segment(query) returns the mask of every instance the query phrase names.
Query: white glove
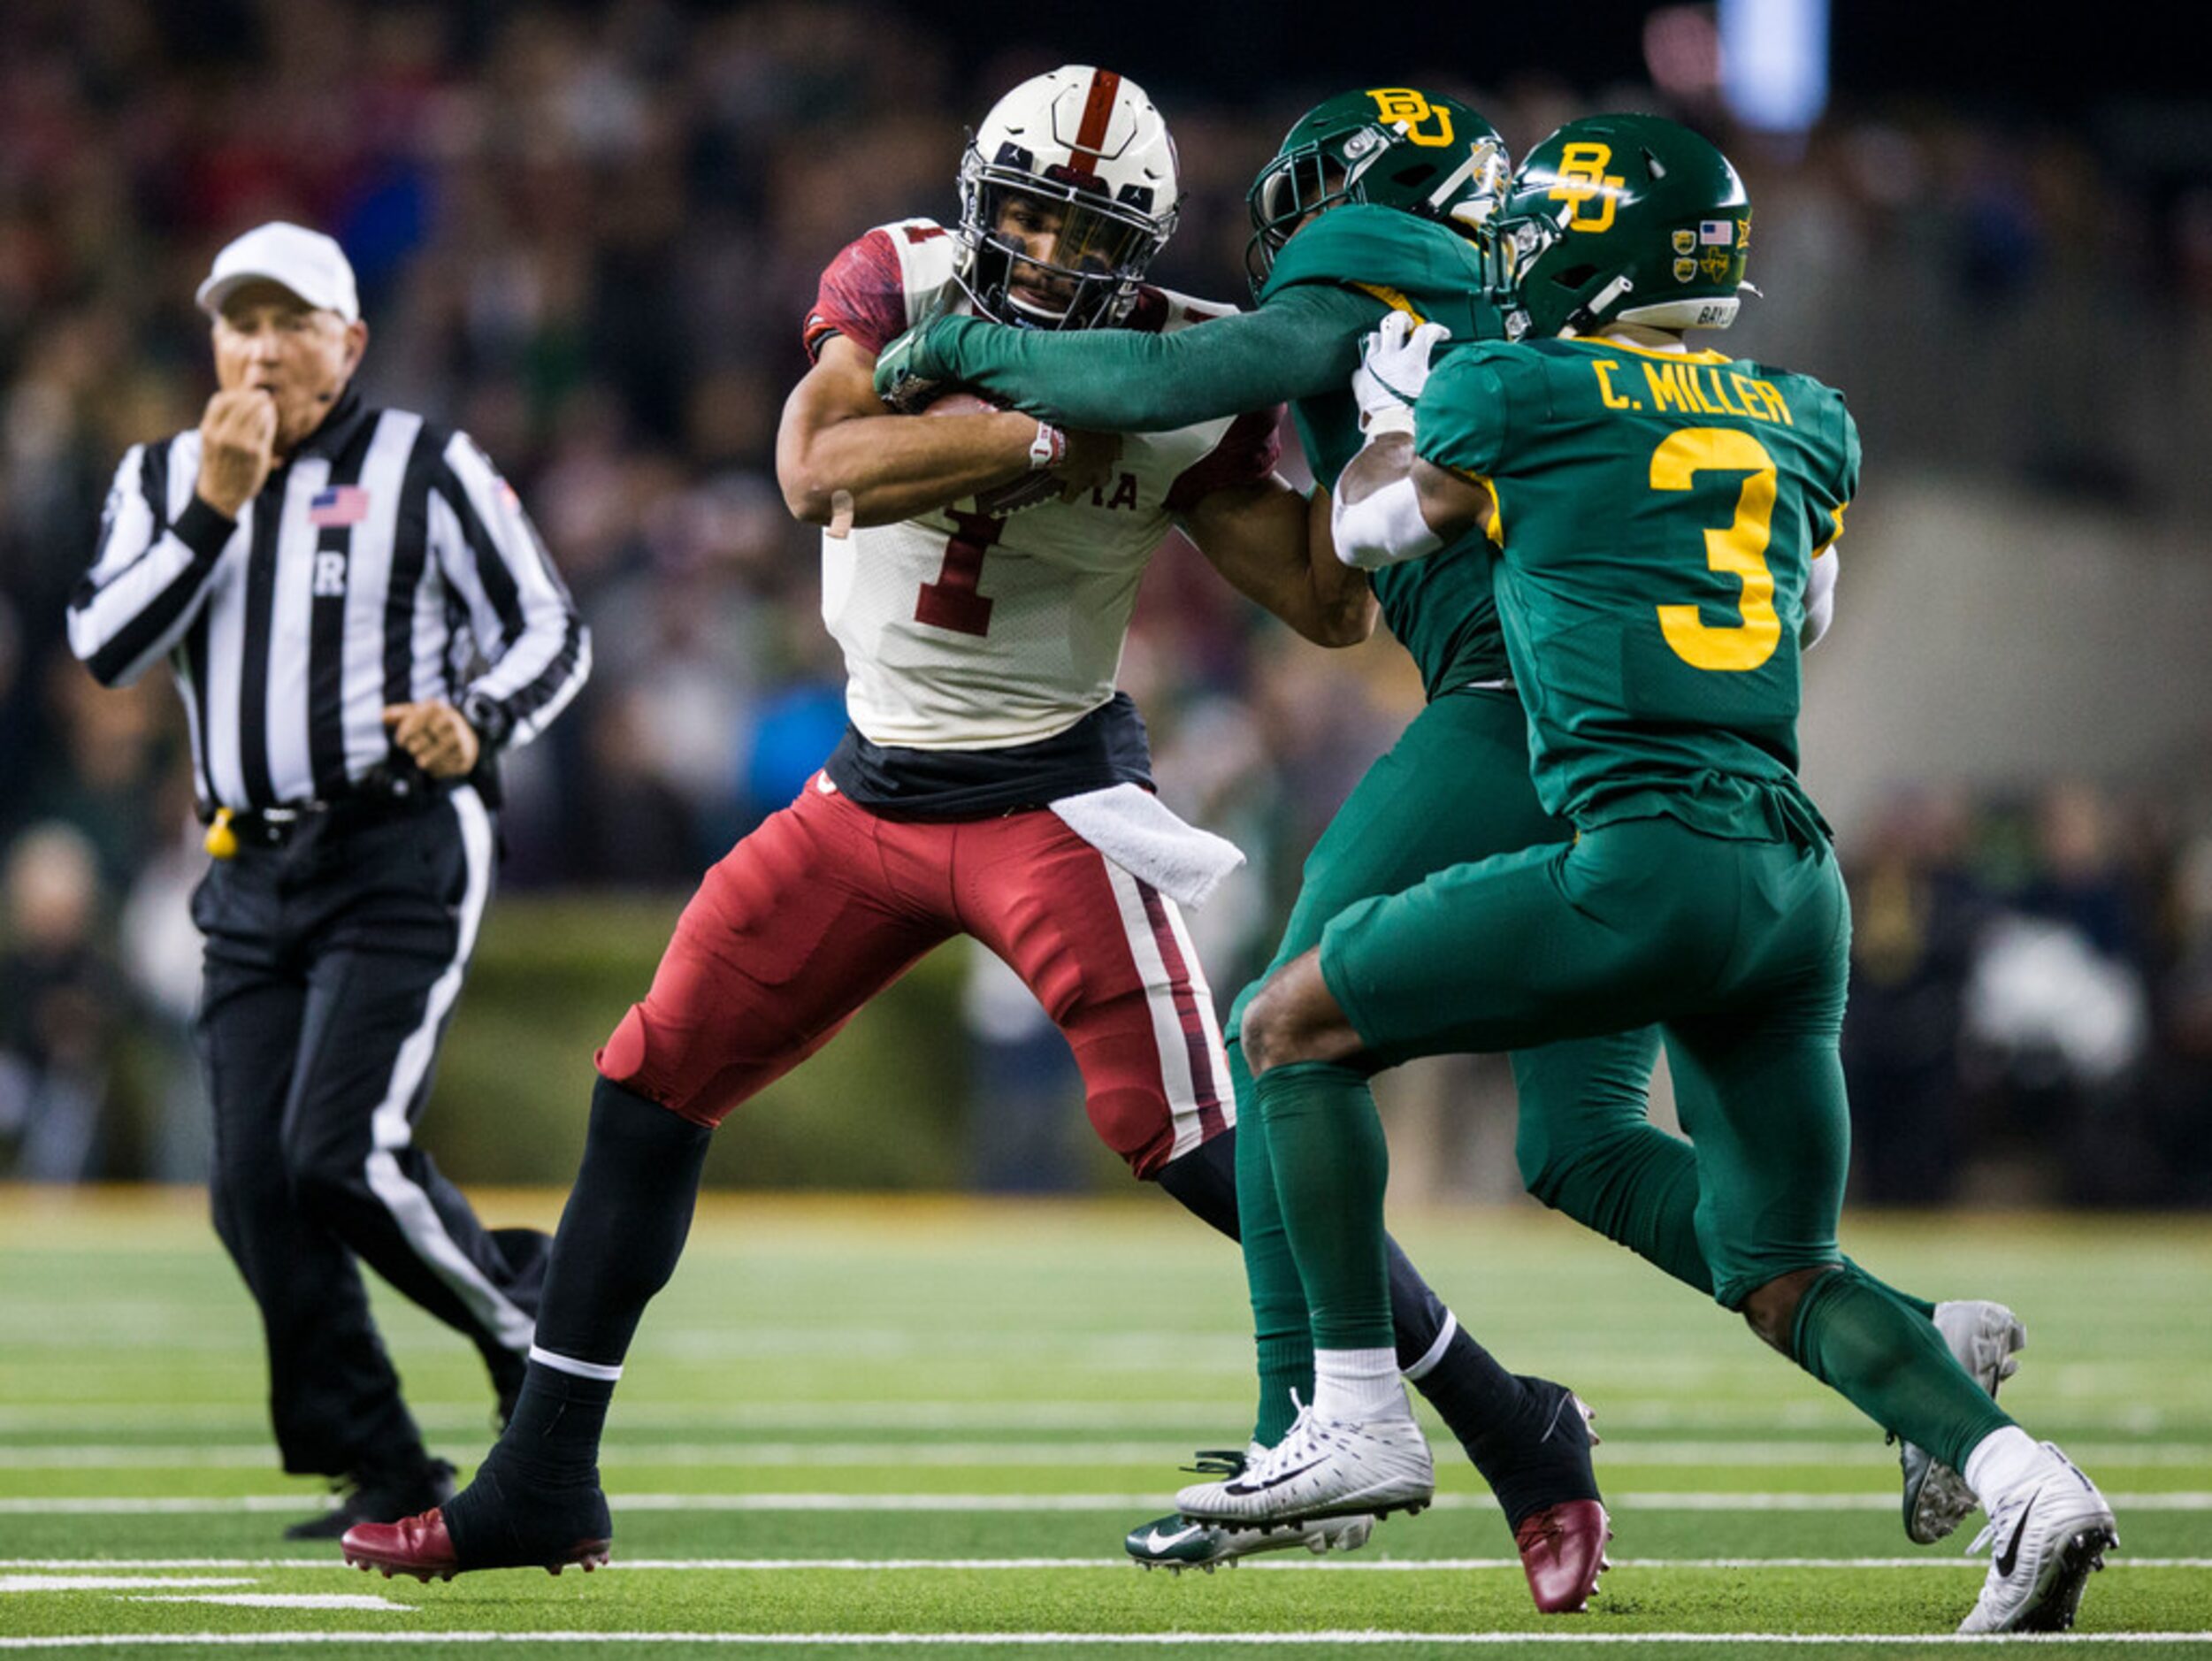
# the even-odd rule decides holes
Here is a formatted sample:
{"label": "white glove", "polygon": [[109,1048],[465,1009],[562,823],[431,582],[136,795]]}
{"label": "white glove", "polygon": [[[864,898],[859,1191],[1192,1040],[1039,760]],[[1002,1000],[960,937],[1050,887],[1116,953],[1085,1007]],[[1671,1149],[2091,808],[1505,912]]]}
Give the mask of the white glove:
{"label": "white glove", "polygon": [[1801,650],[1809,650],[1824,637],[1833,620],[1840,560],[1832,545],[1816,555],[1810,563],[1800,641]]}
{"label": "white glove", "polygon": [[1360,365],[1352,376],[1352,392],[1361,413],[1362,432],[1412,431],[1412,410],[1430,373],[1430,358],[1436,346],[1450,337],[1447,325],[1435,322],[1416,323],[1410,314],[1394,309],[1363,342]]}

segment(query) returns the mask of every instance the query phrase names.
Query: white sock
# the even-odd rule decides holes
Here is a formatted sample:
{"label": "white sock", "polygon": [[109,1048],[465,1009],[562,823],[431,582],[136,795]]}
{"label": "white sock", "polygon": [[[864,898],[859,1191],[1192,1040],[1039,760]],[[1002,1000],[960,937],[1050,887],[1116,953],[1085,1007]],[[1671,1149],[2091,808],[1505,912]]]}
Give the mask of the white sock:
{"label": "white sock", "polygon": [[1365,1422],[1412,1420],[1395,1351],[1389,1348],[1351,1350],[1316,1349],[1314,1359],[1314,1396],[1312,1405],[1318,1417],[1341,1421]]}
{"label": "white sock", "polygon": [[1987,1435],[1969,1454],[1963,1476],[1991,1515],[2009,1491],[2039,1474],[2047,1458],[2043,1447],[2017,1426],[2006,1426]]}

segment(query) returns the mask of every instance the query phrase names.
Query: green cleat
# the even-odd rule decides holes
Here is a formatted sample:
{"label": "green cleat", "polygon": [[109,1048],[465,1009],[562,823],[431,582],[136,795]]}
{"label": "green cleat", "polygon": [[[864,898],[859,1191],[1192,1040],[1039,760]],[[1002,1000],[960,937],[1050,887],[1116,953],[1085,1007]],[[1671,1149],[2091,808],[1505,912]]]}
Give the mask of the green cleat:
{"label": "green cleat", "polygon": [[[1211,1574],[1215,1568],[1256,1553],[1302,1547],[1316,1554],[1358,1549],[1368,1541],[1376,1519],[1367,1515],[1339,1517],[1265,1531],[1227,1524],[1192,1521],[1173,1512],[1138,1527],[1125,1537],[1125,1550],[1135,1563],[1144,1569],[1165,1568],[1174,1574],[1192,1567]],[[1234,1478],[1267,1451],[1256,1443],[1247,1450],[1201,1450],[1188,1472]]]}
{"label": "green cleat", "polygon": [[1165,1568],[1175,1573],[1191,1567],[1211,1573],[1217,1566],[1232,1565],[1241,1558],[1260,1552],[1302,1547],[1316,1554],[1358,1549],[1367,1542],[1376,1519],[1370,1516],[1337,1517],[1268,1531],[1228,1525],[1192,1522],[1170,1513],[1129,1532],[1124,1546],[1132,1561],[1144,1569]]}

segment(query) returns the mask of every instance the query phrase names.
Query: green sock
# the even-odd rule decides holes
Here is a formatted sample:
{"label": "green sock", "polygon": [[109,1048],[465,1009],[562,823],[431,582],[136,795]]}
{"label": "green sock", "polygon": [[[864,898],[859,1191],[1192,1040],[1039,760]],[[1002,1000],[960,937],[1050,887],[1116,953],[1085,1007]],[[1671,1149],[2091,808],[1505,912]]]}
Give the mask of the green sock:
{"label": "green sock", "polygon": [[1807,1371],[1843,1395],[1884,1428],[1917,1445],[1962,1472],[1968,1454],[1986,1435],[2014,1422],[1956,1361],[1938,1331],[1902,1301],[1852,1266],[1816,1279],[1799,1304],[1792,1335],[1792,1354]]}
{"label": "green sock", "polygon": [[1933,1321],[1937,1305],[1887,1283],[1865,1270],[1847,1256],[1843,1260],[1847,1267],[1878,1290],[1883,1292],[1925,1320]]}
{"label": "green sock", "polygon": [[1265,1129],[1240,1043],[1231,1040],[1226,1049],[1238,1110],[1236,1172],[1241,1240],[1252,1309],[1258,1370],[1259,1399],[1252,1439],[1271,1447],[1286,1435],[1297,1412],[1291,1397],[1310,1401],[1313,1392],[1313,1340],[1304,1292],[1283,1225]]}
{"label": "green sock", "polygon": [[1321,1062],[1298,1062],[1274,1068],[1256,1081],[1254,1091],[1266,1131],[1284,1226],[1311,1317],[1312,1338],[1317,1348],[1354,1350],[1395,1348],[1383,1217],[1388,1174],[1388,1148],[1365,1073]]}

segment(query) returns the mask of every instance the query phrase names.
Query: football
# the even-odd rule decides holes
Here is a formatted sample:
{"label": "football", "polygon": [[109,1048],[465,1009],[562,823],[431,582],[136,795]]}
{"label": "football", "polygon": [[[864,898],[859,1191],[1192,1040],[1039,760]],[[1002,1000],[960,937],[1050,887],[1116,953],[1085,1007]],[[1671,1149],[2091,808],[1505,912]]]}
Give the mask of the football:
{"label": "football", "polygon": [[[979,512],[991,517],[1002,517],[1058,498],[1060,488],[1060,481],[1049,470],[1038,470],[1010,481],[977,493],[974,499]],[[922,414],[928,417],[991,414],[1006,407],[972,391],[955,389],[941,394],[922,410]]]}
{"label": "football", "polygon": [[998,412],[1005,407],[971,391],[956,388],[939,394],[922,412],[924,416],[936,417],[986,414]]}

